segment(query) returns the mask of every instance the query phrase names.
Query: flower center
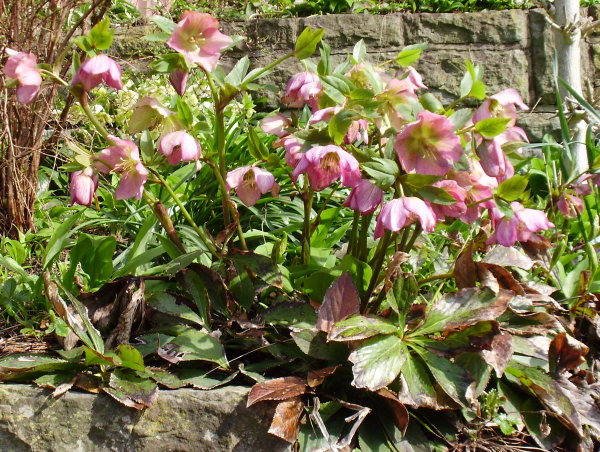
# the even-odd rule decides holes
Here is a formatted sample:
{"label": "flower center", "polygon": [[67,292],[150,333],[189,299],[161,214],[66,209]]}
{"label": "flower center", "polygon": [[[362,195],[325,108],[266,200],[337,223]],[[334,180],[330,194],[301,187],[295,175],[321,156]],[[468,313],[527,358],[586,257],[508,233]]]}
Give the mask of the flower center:
{"label": "flower center", "polygon": [[257,188],[254,171],[250,169],[244,174],[243,179],[243,183],[247,186],[253,190]]}
{"label": "flower center", "polygon": [[321,168],[326,171],[336,172],[339,171],[339,163],[340,159],[338,154],[334,152],[330,152],[325,155],[321,161]]}

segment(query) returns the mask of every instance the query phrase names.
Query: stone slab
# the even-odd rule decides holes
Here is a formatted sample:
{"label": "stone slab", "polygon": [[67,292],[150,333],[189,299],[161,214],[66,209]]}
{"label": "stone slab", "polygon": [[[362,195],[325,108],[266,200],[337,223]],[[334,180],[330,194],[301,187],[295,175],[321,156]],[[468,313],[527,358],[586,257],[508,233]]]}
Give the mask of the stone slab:
{"label": "stone slab", "polygon": [[43,390],[30,385],[2,384],[0,388],[0,451],[21,452],[191,452],[233,451],[238,452],[279,452],[289,449],[289,444],[267,433],[273,407],[259,406],[246,409],[246,399],[248,388],[231,386],[210,391],[200,391],[188,389],[161,391],[155,405],[142,412],[122,406],[106,395],[95,395],[71,391],[56,399],[52,398],[50,390]]}

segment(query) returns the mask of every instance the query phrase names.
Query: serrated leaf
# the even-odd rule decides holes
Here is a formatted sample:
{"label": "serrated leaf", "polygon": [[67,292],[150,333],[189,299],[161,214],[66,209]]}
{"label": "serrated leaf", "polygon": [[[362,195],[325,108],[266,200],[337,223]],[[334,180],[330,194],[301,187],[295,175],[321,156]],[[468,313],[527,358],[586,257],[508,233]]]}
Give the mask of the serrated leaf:
{"label": "serrated leaf", "polygon": [[306,380],[298,377],[290,376],[291,377],[278,378],[255,384],[249,392],[246,406],[249,407],[259,402],[263,401],[284,400],[296,397],[305,394],[307,391],[307,384]]}
{"label": "serrated leaf", "polygon": [[151,407],[158,397],[158,388],[155,382],[148,378],[143,378],[135,374],[133,371],[124,369],[117,369],[111,373],[109,381],[109,387],[104,387],[103,391],[123,404],[137,409],[141,409]]}
{"label": "serrated leaf", "polygon": [[183,354],[181,361],[187,361],[198,360],[214,362],[224,368],[228,368],[228,363],[224,353],[223,348],[219,340],[209,334],[196,330],[190,329],[174,338],[169,344],[178,346],[177,352]]}
{"label": "serrated leaf", "polygon": [[441,188],[433,186],[426,186],[422,187],[418,190],[418,194],[423,198],[435,204],[446,205],[450,205],[456,203],[456,199],[449,193]]}
{"label": "serrated leaf", "polygon": [[369,339],[350,354],[349,359],[353,364],[353,385],[359,388],[366,388],[370,390],[375,391],[388,385],[395,380],[408,356],[408,352],[405,345],[400,338],[394,335],[388,335]]}
{"label": "serrated leaf", "polygon": [[502,133],[506,130],[508,124],[511,120],[511,118],[487,118],[477,122],[474,127],[474,130],[482,136],[486,138],[493,138],[498,135]]}
{"label": "serrated leaf", "polygon": [[305,28],[296,41],[294,51],[294,55],[298,60],[302,60],[308,58],[314,54],[316,47],[323,37],[325,32],[325,29],[312,29],[310,26]]}
{"label": "serrated leaf", "polygon": [[173,33],[177,24],[171,20],[165,17],[157,15],[153,15],[148,19],[164,32],[170,35]]}
{"label": "serrated leaf", "polygon": [[333,140],[336,145],[340,145],[343,141],[348,129],[352,123],[354,115],[352,112],[345,110],[341,110],[330,119],[328,126],[328,130],[329,134]]}
{"label": "serrated leaf", "polygon": [[233,380],[238,374],[238,372],[227,373],[211,370],[213,371],[208,371],[201,369],[185,369],[180,372],[180,381],[197,389],[208,390],[224,385]]}
{"label": "serrated leaf", "polygon": [[365,339],[380,334],[393,334],[398,332],[398,326],[382,318],[370,316],[355,315],[335,324],[328,336],[328,340],[339,341],[348,341]]}
{"label": "serrated leaf", "polygon": [[144,371],[145,369],[143,357],[139,351],[131,345],[127,344],[121,344],[114,350],[121,360],[120,366],[129,368],[138,371]]}
{"label": "serrated leaf", "polygon": [[336,363],[345,361],[348,355],[348,349],[345,344],[334,342],[328,342],[324,333],[306,329],[296,332],[292,332],[291,336],[298,348],[305,354],[314,358],[321,359]]}
{"label": "serrated leaf", "polygon": [[112,44],[114,32],[115,31],[110,29],[110,22],[108,18],[106,18],[96,24],[90,31],[88,38],[91,45],[95,48],[99,50],[105,50],[109,48]]}
{"label": "serrated leaf", "polygon": [[399,173],[398,165],[392,159],[374,158],[373,160],[362,165],[362,169],[373,178],[373,181],[379,188],[386,189],[393,185]]}
{"label": "serrated leaf", "polygon": [[521,197],[525,191],[529,181],[528,176],[516,175],[502,182],[498,187],[496,191],[496,194],[505,200],[510,202],[515,201]]}
{"label": "serrated leaf", "polygon": [[266,324],[277,325],[298,329],[307,329],[314,328],[317,320],[317,314],[310,304],[297,302],[286,302],[279,303],[263,312],[263,317]]}
{"label": "serrated leaf", "polygon": [[334,324],[353,314],[359,313],[360,307],[360,300],[358,291],[351,277],[350,273],[346,272],[333,282],[325,294],[323,302],[319,310],[317,320],[317,329],[329,333],[332,329]]}
{"label": "serrated leaf", "polygon": [[395,59],[398,64],[404,67],[409,66],[419,59],[423,50],[427,47],[427,43],[421,43],[408,46],[399,52]]}

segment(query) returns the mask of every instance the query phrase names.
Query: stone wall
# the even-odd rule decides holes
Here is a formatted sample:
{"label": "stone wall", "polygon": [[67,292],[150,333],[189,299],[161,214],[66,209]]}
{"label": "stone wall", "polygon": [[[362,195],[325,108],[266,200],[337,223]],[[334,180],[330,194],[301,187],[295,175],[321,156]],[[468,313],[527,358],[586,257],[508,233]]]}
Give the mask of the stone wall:
{"label": "stone wall", "polygon": [[[249,55],[253,67],[263,66],[292,50],[298,34],[307,26],[326,29],[325,40],[331,47],[334,63],[352,52],[353,45],[362,38],[366,44],[370,59],[375,62],[393,58],[405,45],[426,42],[430,45],[415,66],[423,76],[425,84],[447,103],[455,98],[464,70],[464,59],[469,59],[484,66],[484,81],[490,94],[509,87],[517,88],[533,112],[521,115],[520,122],[534,140],[539,140],[544,132],[558,128],[558,121],[554,118],[555,105],[552,84],[553,33],[542,9],[526,10],[485,11],[474,13],[400,13],[381,16],[367,15],[331,15],[281,19],[262,19],[244,22],[223,24],[226,33],[248,37],[238,48],[223,59],[225,66],[232,66],[241,55]],[[117,52],[120,56],[137,58],[150,56],[153,52],[164,51],[164,45],[141,44],[139,39],[148,29],[127,30],[121,34],[125,39],[117,39]],[[589,36],[582,52],[586,80],[596,89],[600,88],[600,29],[596,34]],[[268,77],[266,82],[283,88],[291,75],[303,69],[302,63],[289,59]],[[599,17],[600,7],[596,6],[589,10],[590,16]],[[270,106],[277,106],[276,95],[269,94]]]}
{"label": "stone wall", "polygon": [[53,399],[51,390],[43,390],[30,385],[2,384],[0,388],[0,452],[162,452],[282,452],[289,448],[289,444],[267,433],[268,428],[273,412],[268,403],[261,403],[248,409],[246,405],[247,388],[233,386],[207,391],[180,389],[175,391],[161,390],[158,399],[151,408],[141,411],[121,405],[106,395],[95,395],[72,391]]}

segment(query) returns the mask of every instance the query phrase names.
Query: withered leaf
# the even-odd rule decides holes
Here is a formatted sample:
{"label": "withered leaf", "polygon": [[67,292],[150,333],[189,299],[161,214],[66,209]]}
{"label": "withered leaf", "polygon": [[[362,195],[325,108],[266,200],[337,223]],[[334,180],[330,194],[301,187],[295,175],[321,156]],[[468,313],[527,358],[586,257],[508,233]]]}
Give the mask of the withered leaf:
{"label": "withered leaf", "polygon": [[305,379],[293,376],[287,377],[274,379],[264,382],[255,384],[250,391],[248,395],[247,406],[248,407],[258,402],[269,400],[284,400],[296,397],[306,393],[307,391],[307,383]]}
{"label": "withered leaf", "polygon": [[409,254],[404,252],[398,251],[392,257],[389,264],[386,272],[385,285],[386,290],[388,290],[392,287],[394,279],[396,278],[401,271],[401,265],[409,260],[410,256]]}
{"label": "withered leaf", "polygon": [[317,370],[312,370],[308,372],[307,379],[308,386],[312,387],[316,387],[323,383],[326,378],[334,373],[340,366],[338,365],[336,366],[332,366]]}
{"label": "withered leaf", "polygon": [[359,313],[360,307],[360,299],[358,291],[352,280],[350,273],[346,272],[332,283],[325,294],[323,302],[319,309],[316,326],[320,330],[329,333],[335,324],[353,314]]}
{"label": "withered leaf", "polygon": [[565,332],[561,332],[555,336],[550,345],[548,354],[550,369],[552,372],[559,373],[565,370],[573,370],[586,361],[584,357],[590,351],[586,345],[569,335]]}
{"label": "withered leaf", "polygon": [[503,331],[502,333],[495,336],[494,337],[491,344],[490,350],[483,350],[482,355],[484,359],[489,365],[493,367],[498,378],[502,377],[504,370],[508,364],[512,356],[513,351],[512,342],[512,335]]}
{"label": "withered leaf", "polygon": [[530,240],[526,242],[520,242],[521,246],[527,255],[529,257],[535,262],[542,264],[544,267],[548,268],[550,263],[550,259],[551,259],[549,251],[552,247],[551,243],[546,239],[539,235],[535,235],[535,240]]}
{"label": "withered leaf", "polygon": [[475,287],[477,280],[477,270],[475,262],[473,260],[473,247],[472,243],[470,243],[457,258],[454,267],[454,276],[457,285],[459,289],[466,288]]}
{"label": "withered leaf", "polygon": [[477,263],[478,274],[480,274],[484,271],[489,271],[494,277],[497,281],[499,288],[513,291],[514,292],[519,295],[525,295],[525,291],[521,285],[508,270],[498,265],[486,263]]}
{"label": "withered leaf", "polygon": [[513,247],[496,246],[490,250],[483,259],[483,262],[497,265],[502,267],[511,266],[520,268],[525,270],[529,270],[533,267],[534,263],[532,260]]}
{"label": "withered leaf", "polygon": [[383,398],[387,405],[390,409],[393,415],[396,425],[403,435],[405,435],[409,420],[409,414],[407,409],[405,406],[398,398],[395,394],[386,388],[382,388],[376,392]]}
{"label": "withered leaf", "polygon": [[268,432],[290,443],[294,443],[298,435],[300,423],[300,418],[303,412],[304,404],[300,397],[295,397],[278,403],[270,426]]}

